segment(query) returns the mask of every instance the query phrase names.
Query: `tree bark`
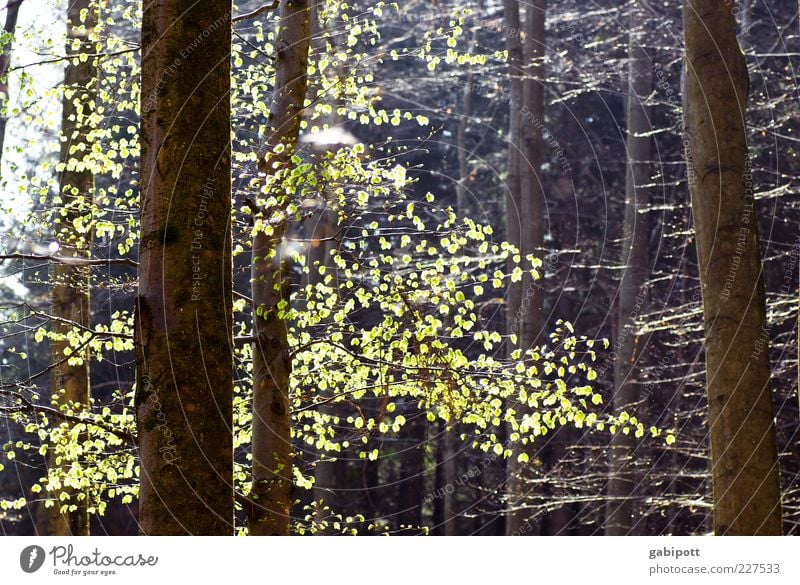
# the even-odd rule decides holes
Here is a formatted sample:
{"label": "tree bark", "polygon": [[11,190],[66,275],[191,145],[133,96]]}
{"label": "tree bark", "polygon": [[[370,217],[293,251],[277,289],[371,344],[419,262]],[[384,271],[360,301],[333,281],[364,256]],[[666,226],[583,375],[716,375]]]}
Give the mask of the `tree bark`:
{"label": "tree bark", "polygon": [[[337,268],[330,254],[338,247],[334,239],[338,230],[337,214],[328,204],[328,196],[324,187],[318,198],[305,200],[303,206],[308,211],[313,210],[304,222],[304,236],[307,248],[306,259],[307,273],[304,283],[313,287],[324,282],[326,275],[335,276]],[[342,41],[341,36],[345,28],[345,22],[338,18],[331,22],[323,22],[321,17],[325,2],[321,0],[312,0],[310,8],[312,33],[310,43],[312,52],[318,60],[327,53],[327,43],[331,45],[330,55],[334,55]],[[333,511],[337,512],[337,489],[345,484],[341,481],[347,466],[347,460],[338,459],[334,461],[318,462],[314,469],[314,485],[313,496],[315,501],[321,501]],[[330,129],[340,129],[343,120],[337,109],[345,104],[339,95],[321,95],[325,73],[320,73],[323,77],[316,92],[308,87],[309,93],[332,107],[332,113],[318,118],[317,123],[326,122]],[[339,144],[311,145],[310,154],[315,163],[322,164],[322,156],[327,152],[334,152],[351,144]],[[338,415],[341,409],[336,404],[320,405],[320,412],[332,416]],[[336,59],[336,65],[332,68],[336,77],[344,82],[345,73],[340,62]],[[328,456],[327,452],[321,450],[319,456]],[[324,274],[319,271],[324,268]]]}
{"label": "tree bark", "polygon": [[[8,77],[14,40],[13,35],[15,34],[19,11],[23,0],[12,0],[6,4],[6,19],[3,32],[13,36],[0,50],[0,107],[9,99],[9,88]],[[6,129],[8,119],[6,115],[0,112],[0,159],[2,159]]]}
{"label": "tree bark", "polygon": [[[460,116],[457,131],[457,144],[459,175],[459,179],[456,185],[456,192],[457,198],[456,205],[457,211],[460,217],[466,217],[468,210],[468,204],[467,200],[468,192],[467,184],[470,178],[469,165],[469,153],[466,147],[466,139],[469,120],[472,110],[473,72],[471,67],[467,74],[466,82],[462,100]],[[472,45],[475,46],[475,35],[473,32]]]}
{"label": "tree bark", "polygon": [[232,437],[233,363],[232,316],[230,86],[231,2],[220,0],[153,0],[144,4],[142,27],[142,110],[141,235],[136,323],[136,404],[141,476],[140,501],[140,532],[147,535],[233,535],[234,525],[233,458]]}
{"label": "tree bark", "polygon": [[[442,424],[441,445],[441,462],[443,466],[442,474],[444,491],[442,498],[443,515],[441,533],[446,536],[455,536],[458,532],[456,489],[447,489],[447,486],[462,487],[456,485],[458,463],[461,458],[458,448],[458,426]],[[458,122],[456,141],[459,174],[456,186],[456,212],[459,217],[467,217],[469,212],[468,197],[469,190],[467,186],[470,179],[469,164],[469,157],[470,153],[467,147],[467,134],[469,119],[472,113],[472,98],[474,77],[472,67],[469,67],[462,97],[460,116]],[[474,28],[471,35],[470,46],[470,54],[477,45],[477,28]]]}
{"label": "tree bark", "polygon": [[[56,241],[59,245],[59,256],[88,258],[92,239],[91,209],[94,193],[94,178],[86,156],[91,152],[90,119],[95,107],[97,75],[96,61],[90,58],[80,62],[68,61],[65,75],[62,105],[62,137],[60,160],[62,167],[59,189],[64,215],[59,215],[54,223]],[[71,349],[69,337],[75,323],[84,328],[90,327],[90,267],[60,262],[52,265],[52,314],[60,320],[53,320],[53,332],[65,338],[50,343],[54,363],[59,363]],[[86,411],[90,406],[89,351],[85,348],[73,355],[80,363],[63,362],[52,370],[52,390],[59,407],[77,411]],[[98,21],[97,5],[87,0],[73,0],[67,6],[67,55],[96,54],[96,45],[90,37]],[[84,494],[74,490],[67,490],[71,497],[65,504],[78,506],[75,511],[60,513],[61,502],[57,502],[47,513],[47,535],[89,535],[88,503]],[[86,229],[76,229],[77,220],[83,220]],[[68,473],[70,462],[61,465],[63,474]],[[50,465],[60,465],[54,461]]]}
{"label": "tree bark", "polygon": [[[521,250],[521,226],[520,161],[521,141],[520,137],[521,117],[520,112],[522,101],[522,65],[521,24],[518,0],[504,0],[504,15],[506,31],[506,45],[508,53],[508,63],[510,80],[508,97],[509,105],[509,131],[508,166],[505,195],[506,240]],[[508,335],[517,335],[517,343],[509,341],[507,345],[509,358],[513,351],[519,347],[519,330],[518,315],[521,304],[522,292],[522,283],[511,283],[508,292],[506,316]],[[513,259],[509,259],[507,269],[510,274],[514,267]]]}
{"label": "tree bark", "polygon": [[256,505],[247,522],[251,535],[280,535],[289,533],[292,484],[291,423],[289,409],[289,381],[291,366],[286,324],[281,314],[289,300],[289,272],[281,246],[287,227],[287,219],[283,216],[287,198],[281,179],[290,172],[300,127],[307,89],[307,75],[311,19],[308,0],[291,0],[280,5],[280,28],[276,45],[276,77],[263,156],[260,161],[260,171],[274,178],[271,195],[279,202],[276,208],[258,211],[272,230],[257,230],[252,247],[252,297],[254,305],[253,394],[253,483],[251,495]]}
{"label": "tree bark", "polygon": [[705,329],[707,381],[714,503],[714,532],[719,535],[777,535],[782,533],[780,482],[771,391],[765,300],[758,231],[746,135],[746,112],[749,84],[747,66],[736,37],[736,22],[728,3],[722,0],[684,0],[683,9],[686,61],[685,129],[688,141],[687,157],[702,288]]}
{"label": "tree bark", "polygon": [[[633,0],[629,6],[629,69],[627,107],[627,148],[628,156],[622,258],[623,271],[619,289],[618,312],[618,331],[614,377],[615,389],[613,401],[614,414],[618,416],[624,411],[635,417],[641,399],[638,381],[642,351],[648,341],[638,335],[636,321],[644,310],[647,297],[649,224],[645,211],[649,203],[650,162],[651,158],[650,109],[645,103],[652,90],[652,77],[651,62],[643,45],[647,17],[642,7]],[[638,533],[638,522],[635,489],[637,482],[634,453],[637,441],[633,433],[626,434],[619,432],[613,436],[609,453],[609,471],[608,498],[605,535],[629,535]]]}
{"label": "tree bark", "polygon": [[[544,125],[544,64],[546,0],[534,0],[526,4],[525,27],[525,41],[522,48],[523,73],[522,88],[522,100],[520,109],[520,246],[522,263],[527,262],[526,257],[532,255],[541,258],[544,246],[545,206],[541,174],[542,152],[542,129]],[[529,525],[534,520],[527,511],[515,509],[524,499],[525,493],[530,489],[535,451],[532,444],[515,443],[508,465],[508,491],[511,508],[508,515],[506,528],[507,534],[532,533]],[[527,269],[522,279],[522,289],[515,319],[518,330],[520,346],[524,351],[540,344],[543,331],[543,288],[534,282]],[[517,459],[521,453],[529,454],[529,463],[520,463]],[[517,405],[520,418],[526,411],[527,405]],[[514,26],[508,21],[509,28]]]}

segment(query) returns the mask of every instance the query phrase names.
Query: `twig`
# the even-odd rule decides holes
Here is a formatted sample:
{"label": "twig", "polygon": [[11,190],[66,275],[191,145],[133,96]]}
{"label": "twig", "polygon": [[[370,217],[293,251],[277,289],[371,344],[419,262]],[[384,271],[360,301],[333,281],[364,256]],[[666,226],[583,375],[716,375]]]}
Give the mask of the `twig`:
{"label": "twig", "polygon": [[33,254],[15,253],[13,254],[0,255],[0,261],[11,260],[29,260],[58,262],[64,264],[68,264],[90,266],[100,266],[110,264],[122,264],[137,267],[138,263],[131,259],[125,258],[112,259],[71,257],[51,255],[43,255]]}
{"label": "twig", "polygon": [[127,431],[115,427],[103,422],[98,421],[91,417],[87,418],[68,414],[51,407],[35,404],[17,392],[11,392],[0,390],[0,394],[4,394],[9,396],[13,396],[23,403],[19,406],[0,406],[0,412],[6,413],[23,412],[40,412],[65,421],[80,424],[90,424],[103,429],[123,440],[130,445],[135,446],[137,443],[135,435]]}
{"label": "twig", "polygon": [[279,6],[281,0],[273,0],[272,4],[265,5],[248,13],[243,14],[232,18],[232,23],[237,23],[246,20],[254,18],[266,12],[274,10]]}

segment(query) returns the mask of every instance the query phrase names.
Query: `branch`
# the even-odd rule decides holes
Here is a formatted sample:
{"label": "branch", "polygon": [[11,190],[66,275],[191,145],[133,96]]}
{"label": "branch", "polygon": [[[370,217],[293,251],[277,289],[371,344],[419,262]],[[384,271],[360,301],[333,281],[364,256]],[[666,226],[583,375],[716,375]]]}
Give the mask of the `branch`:
{"label": "branch", "polygon": [[[71,356],[63,356],[63,357],[45,367],[37,373],[31,375],[24,381],[20,382],[4,383],[0,384],[0,393],[4,393],[8,394],[8,390],[14,388],[14,389],[31,384],[36,379],[48,373],[52,370],[58,367],[69,360]],[[77,353],[83,350],[93,338],[90,338],[85,341],[75,348],[74,352]]]}
{"label": "branch", "polygon": [[248,13],[243,14],[232,18],[232,23],[237,23],[246,20],[254,18],[266,12],[274,10],[278,8],[281,0],[273,0],[272,4],[265,5],[259,8]]}
{"label": "branch", "polygon": [[56,63],[77,57],[81,55],[86,55],[87,58],[98,58],[116,56],[128,53],[139,51],[141,47],[137,46],[130,49],[126,49],[105,53],[87,53],[65,56],[60,56],[36,62],[29,63],[12,68],[8,71],[12,72],[30,67],[48,64]]}
{"label": "branch", "polygon": [[11,392],[0,390],[0,394],[12,395],[23,403],[19,406],[0,406],[0,412],[6,413],[25,412],[32,412],[43,413],[61,420],[78,424],[90,424],[103,429],[121,439],[131,446],[135,446],[137,443],[136,436],[129,432],[97,420],[92,417],[87,418],[68,414],[51,407],[35,404],[17,392]]}
{"label": "branch", "polygon": [[64,264],[68,264],[90,266],[113,264],[122,264],[134,267],[138,267],[138,263],[134,260],[125,258],[113,259],[112,258],[106,259],[97,258],[91,259],[87,258],[32,254],[15,253],[13,254],[0,255],[0,262],[7,260],[29,260],[58,262]]}

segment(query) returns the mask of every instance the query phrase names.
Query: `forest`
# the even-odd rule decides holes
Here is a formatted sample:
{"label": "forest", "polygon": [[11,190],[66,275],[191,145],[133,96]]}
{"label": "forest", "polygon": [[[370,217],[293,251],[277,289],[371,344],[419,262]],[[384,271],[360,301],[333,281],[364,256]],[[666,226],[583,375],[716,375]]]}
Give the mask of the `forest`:
{"label": "forest", "polygon": [[409,0],[401,3],[352,0],[9,0],[4,1],[0,42],[0,520],[3,535],[471,535],[744,536],[800,534],[798,335],[800,228],[800,7],[796,0]]}

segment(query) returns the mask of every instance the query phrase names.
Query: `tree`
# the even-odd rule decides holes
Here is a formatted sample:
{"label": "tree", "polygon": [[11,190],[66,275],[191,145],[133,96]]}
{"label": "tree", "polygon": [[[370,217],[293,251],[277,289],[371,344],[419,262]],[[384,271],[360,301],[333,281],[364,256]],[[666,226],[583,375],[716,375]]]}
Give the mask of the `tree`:
{"label": "tree", "polygon": [[220,0],[158,0],[145,4],[142,25],[142,106],[141,239],[139,263],[139,290],[136,302],[136,407],[141,476],[140,499],[140,531],[147,535],[206,534],[233,534],[234,510],[232,434],[233,371],[232,366],[232,335],[230,90],[231,3]]}
{"label": "tree", "polygon": [[[526,4],[525,35],[521,50],[521,101],[515,104],[512,97],[512,108],[518,108],[520,113],[512,112],[512,119],[519,115],[519,206],[518,245],[522,261],[542,255],[544,247],[545,205],[541,172],[542,156],[542,131],[544,116],[544,62],[546,0],[534,0]],[[518,336],[520,349],[527,350],[537,347],[543,338],[544,327],[543,304],[543,288],[534,282],[532,272],[526,271],[522,277],[518,308],[511,322],[512,334]],[[519,534],[526,523],[532,522],[531,515],[523,510],[513,508],[519,506],[519,499],[531,486],[533,467],[520,460],[525,453],[532,462],[534,453],[531,443],[517,443],[508,463],[508,481],[511,506],[506,527],[506,534]],[[519,17],[514,13],[513,3],[509,3],[510,14],[507,18],[508,34],[520,35]],[[518,416],[522,416],[528,412],[526,405],[520,404]],[[518,52],[516,45],[520,41],[511,41],[513,50]],[[510,66],[516,61],[509,57]],[[508,176],[513,181],[511,168]]]}
{"label": "tree", "polygon": [[[623,272],[619,288],[618,309],[618,329],[614,376],[614,411],[616,416],[636,414],[641,398],[639,388],[640,359],[646,342],[638,333],[637,321],[646,307],[648,272],[648,249],[650,234],[647,212],[651,168],[650,107],[646,104],[652,90],[651,62],[646,49],[643,45],[648,17],[638,2],[632,0],[629,4],[629,62],[627,108],[627,150],[628,162],[626,174],[625,211],[623,230],[622,261]],[[609,454],[609,478],[606,535],[629,535],[638,529],[634,495],[636,483],[634,451],[638,441],[634,435],[617,432],[613,436]]]}
{"label": "tree", "polygon": [[280,29],[277,36],[274,92],[270,108],[267,130],[258,169],[268,177],[264,195],[256,203],[257,209],[252,210],[256,219],[252,248],[252,290],[254,331],[253,358],[253,433],[252,444],[253,464],[251,497],[254,503],[248,524],[251,535],[279,535],[289,533],[293,470],[289,400],[289,381],[291,365],[286,323],[282,314],[288,308],[290,283],[287,253],[282,248],[289,218],[287,208],[290,203],[288,189],[295,169],[294,158],[306,95],[311,26],[311,18],[308,0],[280,3]]}
{"label": "tree", "polygon": [[[8,75],[10,66],[14,35],[15,34],[19,11],[21,5],[24,0],[10,0],[6,6],[6,19],[3,30],[4,38],[0,47],[0,98],[3,102],[7,101],[9,94]],[[2,156],[5,140],[7,117],[4,113],[0,112],[0,159]]]}
{"label": "tree", "polygon": [[780,482],[772,404],[765,301],[757,220],[754,210],[753,183],[745,129],[749,82],[746,63],[737,40],[735,18],[726,1],[684,0],[683,9],[686,61],[684,110],[690,183],[703,301],[706,347],[706,381],[708,402],[714,508],[714,532],[719,535],[773,535],[782,533]]}
{"label": "tree", "polygon": [[[79,261],[89,257],[93,230],[91,218],[94,193],[94,178],[89,158],[92,149],[91,120],[95,110],[97,75],[96,58],[76,58],[67,61],[63,93],[60,193],[61,199],[53,224],[60,257],[68,259],[54,261],[52,268],[52,293],[53,335],[51,349],[56,366],[52,372],[52,393],[56,403],[67,412],[79,412],[88,410],[91,397],[89,374],[90,353],[83,338],[90,325],[90,266]],[[96,52],[95,29],[98,19],[97,4],[91,0],[73,0],[67,6],[67,54],[76,56]],[[51,535],[89,535],[88,498],[78,490],[74,490],[66,504],[59,502],[47,510],[47,533]],[[59,463],[60,457],[52,457],[51,465],[65,465],[64,474],[69,472],[69,462]],[[64,422],[65,431],[70,427]],[[78,258],[74,263],[69,258]]]}

